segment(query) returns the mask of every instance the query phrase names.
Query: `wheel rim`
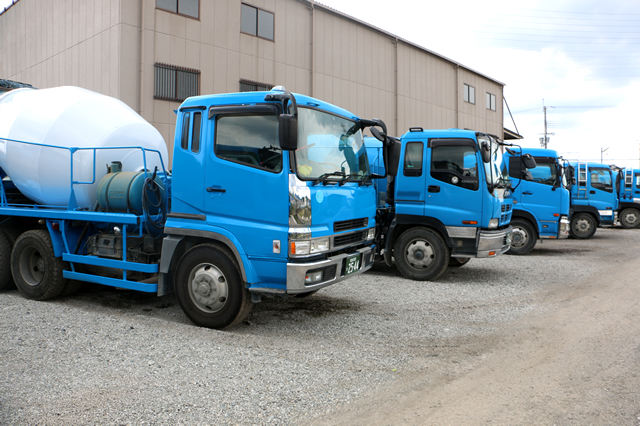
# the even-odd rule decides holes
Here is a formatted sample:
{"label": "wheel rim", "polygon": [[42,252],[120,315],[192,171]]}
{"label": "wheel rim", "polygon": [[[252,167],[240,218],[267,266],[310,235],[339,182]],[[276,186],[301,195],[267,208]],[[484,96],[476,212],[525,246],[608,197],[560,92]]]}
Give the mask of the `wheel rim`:
{"label": "wheel rim", "polygon": [[26,283],[30,286],[38,286],[42,281],[45,274],[45,265],[41,253],[34,247],[30,247],[22,251],[19,261],[20,273],[25,283]]}
{"label": "wheel rim", "polygon": [[413,240],[408,244],[406,252],[406,258],[409,265],[416,269],[425,269],[430,267],[433,263],[435,259],[434,251],[431,245],[427,242],[423,240]]}
{"label": "wheel rim", "polygon": [[528,242],[529,238],[528,234],[526,230],[518,227],[513,229],[512,233],[511,246],[516,248],[520,248],[525,246]]}
{"label": "wheel rim", "polygon": [[214,313],[220,311],[225,305],[228,298],[228,289],[227,280],[223,273],[218,268],[211,264],[205,263],[196,266],[191,272],[189,276],[189,294],[194,304],[202,311],[208,313]]}
{"label": "wheel rim", "polygon": [[627,225],[631,227],[636,227],[634,226],[638,225],[639,219],[638,215],[634,212],[629,212],[624,215],[622,219],[625,223]]}
{"label": "wheel rim", "polygon": [[591,229],[591,224],[589,220],[583,218],[575,221],[574,226],[574,230],[576,233],[583,234],[588,233]]}

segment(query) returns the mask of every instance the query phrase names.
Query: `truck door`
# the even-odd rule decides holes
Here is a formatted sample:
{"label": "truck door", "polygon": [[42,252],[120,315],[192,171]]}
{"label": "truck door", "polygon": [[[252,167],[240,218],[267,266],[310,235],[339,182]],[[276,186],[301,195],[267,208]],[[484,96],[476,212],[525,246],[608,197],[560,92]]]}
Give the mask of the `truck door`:
{"label": "truck door", "polygon": [[405,144],[401,167],[402,167],[402,173],[398,173],[395,184],[395,193],[396,213],[399,214],[420,216],[424,216],[425,192],[424,166],[425,162],[425,144],[421,141],[410,141]]}
{"label": "truck door", "polygon": [[558,229],[559,217],[553,214],[560,214],[562,203],[562,192],[558,175],[555,159],[536,157],[537,166],[532,169],[527,169],[531,172],[533,181],[521,182],[523,186],[521,194],[520,201],[522,208],[533,213],[539,221],[538,230],[541,235],[550,235],[557,236]]}
{"label": "truck door", "polygon": [[482,190],[487,191],[486,181],[482,180],[482,175],[480,169],[483,169],[475,141],[470,139],[430,139],[427,157],[430,172],[426,174],[427,196],[425,206],[425,215],[436,218],[447,226],[461,226],[468,225],[472,222],[476,222],[475,226],[480,227],[482,223]]}
{"label": "truck door", "polygon": [[589,184],[589,204],[599,210],[602,221],[603,220],[612,220],[612,215],[603,215],[602,211],[611,211],[617,208],[615,204],[616,196],[614,190],[611,170],[607,167],[589,167],[587,177]]}
{"label": "truck door", "polygon": [[[288,155],[279,148],[277,110],[272,105],[213,108],[210,111],[208,139],[214,143],[207,144],[205,181],[202,191],[205,201],[206,220],[211,225],[225,229],[238,238],[249,257],[287,259],[286,245],[288,234],[289,202],[288,193]],[[284,247],[280,253],[275,253],[274,243],[277,239]]]}

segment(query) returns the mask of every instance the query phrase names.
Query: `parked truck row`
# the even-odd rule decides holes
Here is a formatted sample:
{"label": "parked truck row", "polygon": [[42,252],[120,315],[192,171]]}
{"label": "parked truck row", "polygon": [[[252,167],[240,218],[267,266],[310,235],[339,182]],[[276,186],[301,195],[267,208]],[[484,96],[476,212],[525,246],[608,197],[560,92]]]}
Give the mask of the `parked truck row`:
{"label": "parked truck row", "polygon": [[[504,143],[495,136],[467,130],[431,130],[415,127],[399,138],[389,136],[383,120],[361,118],[337,106],[277,87],[269,91],[189,97],[178,109],[170,170],[167,147],[157,131],[120,101],[79,88],[66,87],[40,90],[19,89],[0,96],[0,289],[14,284],[25,297],[41,300],[74,293],[83,282],[164,295],[174,292],[186,316],[197,325],[221,329],[239,324],[262,297],[306,297],[323,288],[368,271],[376,260],[394,266],[407,278],[426,281],[438,279],[448,267],[461,267],[472,258],[492,258],[508,252],[527,254],[539,238],[589,237],[597,226],[613,223],[619,210],[616,197],[624,192],[623,212],[628,224],[640,223],[635,197],[640,177],[633,178],[619,191],[613,191],[613,173],[605,166],[563,162],[555,151],[507,148],[503,159]],[[367,128],[375,138],[363,136]]]}

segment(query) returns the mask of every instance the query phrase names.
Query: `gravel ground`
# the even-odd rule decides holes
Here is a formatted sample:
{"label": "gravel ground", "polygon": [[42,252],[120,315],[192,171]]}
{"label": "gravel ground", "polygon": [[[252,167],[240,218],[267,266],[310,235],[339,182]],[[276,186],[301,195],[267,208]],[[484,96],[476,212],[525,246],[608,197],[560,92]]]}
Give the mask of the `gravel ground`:
{"label": "gravel ground", "polygon": [[159,297],[87,284],[78,294],[45,302],[28,301],[15,290],[0,292],[0,425],[49,424],[290,424],[313,423],[313,419],[404,379],[448,365],[453,369],[482,354],[475,353],[470,342],[499,336],[500,326],[547,308],[540,301],[545,292],[569,280],[585,278],[612,262],[624,262],[619,246],[636,247],[623,253],[637,252],[639,230],[599,229],[594,238],[586,241],[569,240],[540,242],[529,256],[503,256],[497,259],[473,260],[461,268],[450,268],[438,282],[424,283],[408,281],[386,267],[376,267],[373,271],[323,290],[308,299],[268,299],[256,305],[245,323],[227,332],[196,327],[184,316],[174,296]]}

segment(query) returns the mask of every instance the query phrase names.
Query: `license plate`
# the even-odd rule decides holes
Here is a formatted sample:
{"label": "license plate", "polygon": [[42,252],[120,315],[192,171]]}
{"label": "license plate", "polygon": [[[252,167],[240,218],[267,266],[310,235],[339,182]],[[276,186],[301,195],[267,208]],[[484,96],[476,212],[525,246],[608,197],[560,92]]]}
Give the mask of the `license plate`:
{"label": "license plate", "polygon": [[356,272],[360,269],[361,255],[362,254],[357,254],[351,256],[346,259],[345,268],[345,275],[348,275]]}

